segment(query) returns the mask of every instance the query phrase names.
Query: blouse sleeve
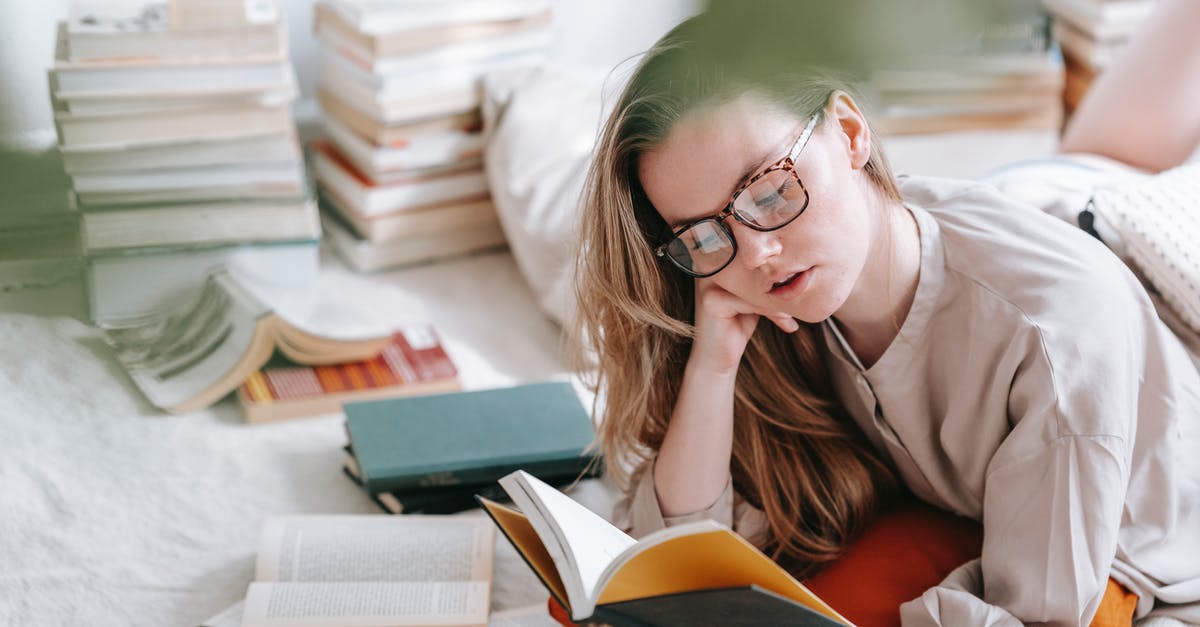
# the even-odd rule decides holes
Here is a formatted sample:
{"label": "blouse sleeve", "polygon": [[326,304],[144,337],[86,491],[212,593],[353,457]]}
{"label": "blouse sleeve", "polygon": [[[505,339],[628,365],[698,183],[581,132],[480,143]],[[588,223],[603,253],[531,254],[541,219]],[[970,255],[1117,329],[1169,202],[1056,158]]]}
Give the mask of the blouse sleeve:
{"label": "blouse sleeve", "polygon": [[1127,477],[1122,440],[1109,436],[1069,436],[1060,437],[1042,450],[994,469],[988,475],[984,504],[984,540],[982,557],[957,569],[938,586],[902,607],[903,625],[1019,625],[1032,622],[1053,625],[1087,625],[1100,603],[1115,553]]}
{"label": "blouse sleeve", "polygon": [[654,459],[635,474],[629,490],[618,502],[614,509],[614,523],[631,535],[638,538],[657,530],[695,520],[710,519],[730,527],[749,541],[761,548],[765,538],[764,531],[766,527],[765,516],[739,496],[728,481],[723,491],[709,507],[687,514],[675,516],[663,516],[654,485]]}

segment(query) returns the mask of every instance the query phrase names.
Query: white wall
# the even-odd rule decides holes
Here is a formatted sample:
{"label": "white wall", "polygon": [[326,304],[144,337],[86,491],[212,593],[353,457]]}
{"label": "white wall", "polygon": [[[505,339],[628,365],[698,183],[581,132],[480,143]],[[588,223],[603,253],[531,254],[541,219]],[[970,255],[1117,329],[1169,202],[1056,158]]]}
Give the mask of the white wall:
{"label": "white wall", "polygon": [[[45,147],[55,142],[45,70],[53,61],[55,24],[68,14],[68,0],[0,0],[0,146]],[[674,24],[696,10],[701,0],[655,0],[650,2],[631,0],[555,0],[557,12],[556,40],[551,53],[552,59],[563,64],[593,67],[611,67],[627,57],[643,50]],[[282,0],[288,16],[292,56],[300,82],[302,96],[296,107],[297,117],[302,122],[311,117],[315,110],[311,98],[314,82],[316,49],[311,32],[312,0]]]}

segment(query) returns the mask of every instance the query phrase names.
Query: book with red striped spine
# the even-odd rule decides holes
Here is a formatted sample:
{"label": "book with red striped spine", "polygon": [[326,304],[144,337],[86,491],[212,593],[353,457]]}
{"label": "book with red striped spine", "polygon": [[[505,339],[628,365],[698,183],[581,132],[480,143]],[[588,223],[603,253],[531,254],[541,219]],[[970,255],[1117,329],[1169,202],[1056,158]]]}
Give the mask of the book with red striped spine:
{"label": "book with red striped spine", "polygon": [[320,366],[266,366],[253,374],[237,389],[247,422],[261,422],[340,412],[345,402],[380,399],[453,391],[461,388],[456,367],[445,350],[433,326],[409,327],[396,332],[381,353],[367,360]]}

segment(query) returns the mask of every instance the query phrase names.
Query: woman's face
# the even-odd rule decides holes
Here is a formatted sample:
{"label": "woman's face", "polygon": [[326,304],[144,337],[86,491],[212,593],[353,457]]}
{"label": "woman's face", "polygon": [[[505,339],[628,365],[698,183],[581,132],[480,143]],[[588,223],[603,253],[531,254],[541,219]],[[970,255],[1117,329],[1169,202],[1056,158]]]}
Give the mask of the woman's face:
{"label": "woman's face", "polygon": [[[869,142],[861,136],[866,124],[848,97],[838,95],[826,109],[826,116],[796,160],[796,170],[809,195],[809,205],[802,215],[783,228],[767,232],[756,231],[729,217],[725,221],[737,242],[737,253],[732,262],[717,274],[707,279],[752,305],[761,313],[781,312],[809,323],[828,319],[848,300],[872,252],[877,211],[868,203],[867,182],[861,168],[869,155]],[[642,155],[638,163],[639,180],[653,205],[672,229],[721,212],[741,183],[786,155],[807,122],[767,104],[762,99],[749,94],[726,104],[702,109],[683,117],[660,146]]]}

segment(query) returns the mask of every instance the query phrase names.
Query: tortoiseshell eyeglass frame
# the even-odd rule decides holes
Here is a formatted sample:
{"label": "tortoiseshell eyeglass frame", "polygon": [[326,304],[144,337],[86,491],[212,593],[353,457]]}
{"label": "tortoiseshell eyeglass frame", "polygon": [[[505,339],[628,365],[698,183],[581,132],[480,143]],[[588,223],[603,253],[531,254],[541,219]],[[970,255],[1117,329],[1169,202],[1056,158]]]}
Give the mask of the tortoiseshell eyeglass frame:
{"label": "tortoiseshell eyeglass frame", "polygon": [[[744,182],[733,192],[727,205],[717,214],[700,219],[679,227],[672,232],[670,237],[653,250],[657,258],[665,258],[684,273],[696,278],[705,278],[717,274],[732,262],[737,252],[737,242],[729,228],[724,224],[724,220],[731,216],[742,224],[756,231],[767,232],[783,228],[799,217],[806,209],[809,203],[809,194],[795,168],[796,161],[811,137],[820,116],[819,112],[812,116],[786,156],[770,165]],[[799,210],[780,224],[768,227],[763,227],[742,216],[734,207],[739,195],[749,187],[770,173],[779,170],[787,171],[794,177],[804,195],[804,199]],[[732,246],[728,259],[715,270],[705,273],[698,273],[686,267],[666,252],[668,247],[685,232],[702,223],[712,221],[725,233]]]}

